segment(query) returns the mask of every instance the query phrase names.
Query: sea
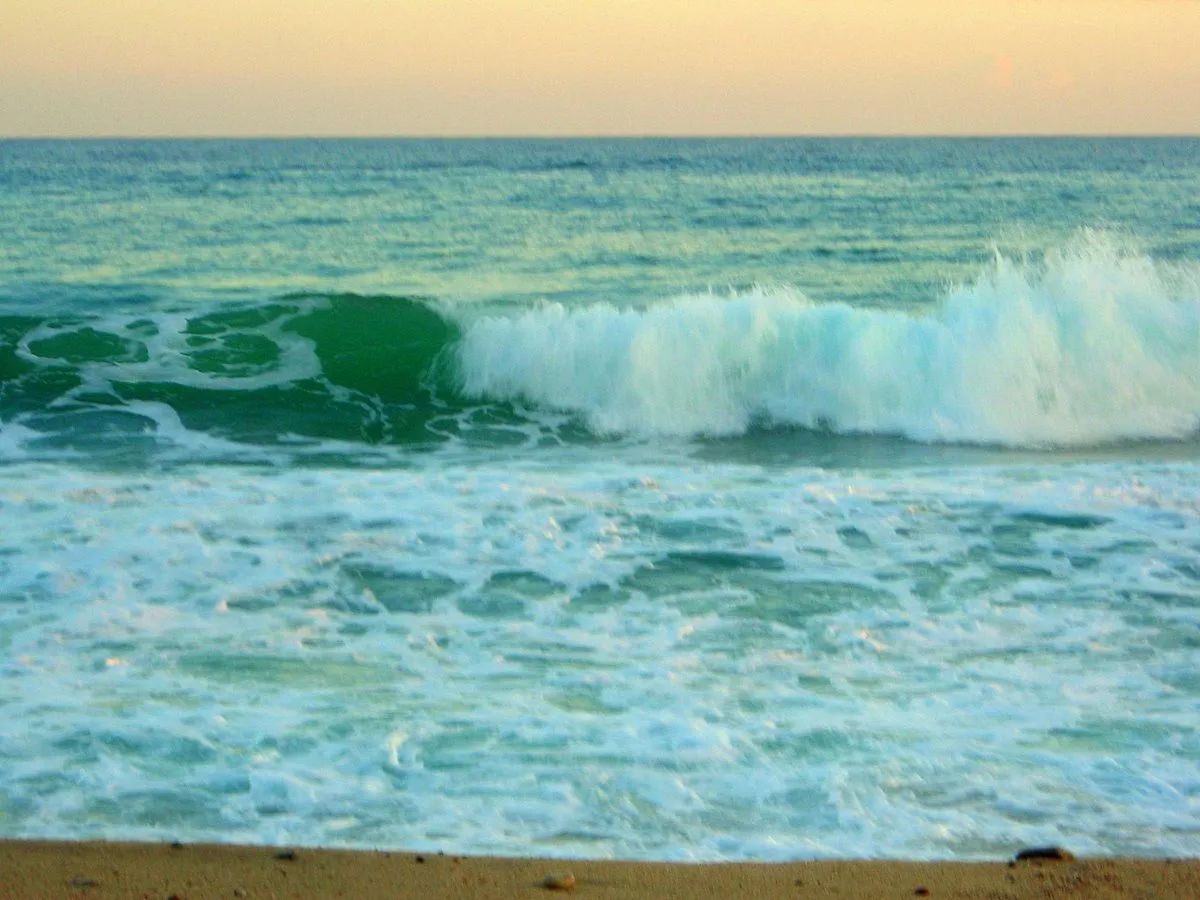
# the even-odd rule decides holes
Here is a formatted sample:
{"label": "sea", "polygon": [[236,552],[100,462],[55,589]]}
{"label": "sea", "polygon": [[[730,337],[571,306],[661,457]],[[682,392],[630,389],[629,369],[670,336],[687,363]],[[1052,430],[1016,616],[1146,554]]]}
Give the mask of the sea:
{"label": "sea", "polygon": [[1043,843],[1093,855],[1200,855],[1200,139],[0,140],[0,836],[422,849],[457,853],[696,861],[840,858],[987,859]]}

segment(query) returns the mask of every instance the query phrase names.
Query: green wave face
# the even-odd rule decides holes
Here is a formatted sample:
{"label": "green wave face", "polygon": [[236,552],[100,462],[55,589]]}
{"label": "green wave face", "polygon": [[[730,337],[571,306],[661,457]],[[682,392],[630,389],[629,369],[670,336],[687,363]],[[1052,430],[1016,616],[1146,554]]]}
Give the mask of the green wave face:
{"label": "green wave face", "polygon": [[429,307],[416,301],[389,297],[369,297],[342,295],[329,298],[328,306],[304,313],[286,323],[285,330],[302,336],[313,342],[323,373],[333,384],[391,403],[413,403],[432,385],[430,379],[439,356],[458,336],[458,328]]}
{"label": "green wave face", "polygon": [[458,327],[427,304],[415,299],[383,296],[292,296],[261,305],[139,315],[80,317],[0,316],[0,423],[21,428],[32,452],[134,455],[201,436],[232,446],[287,447],[331,441],[356,445],[437,442],[444,433],[430,424],[453,409],[438,362],[458,338]]}

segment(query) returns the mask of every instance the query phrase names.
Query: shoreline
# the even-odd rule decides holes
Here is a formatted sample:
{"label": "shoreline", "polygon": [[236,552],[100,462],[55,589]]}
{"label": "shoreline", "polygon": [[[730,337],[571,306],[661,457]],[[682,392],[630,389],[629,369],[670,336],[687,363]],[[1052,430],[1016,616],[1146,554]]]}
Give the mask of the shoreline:
{"label": "shoreline", "polygon": [[4,839],[0,841],[0,896],[17,900],[25,898],[147,898],[151,900],[195,900],[199,898],[341,898],[403,900],[481,897],[524,898],[567,896],[629,900],[636,898],[694,900],[735,897],[776,898],[976,898],[1200,898],[1200,859],[1101,858],[980,862],[863,860],[831,860],[776,863],[686,863],[464,856],[406,851],[316,849],[261,846]]}

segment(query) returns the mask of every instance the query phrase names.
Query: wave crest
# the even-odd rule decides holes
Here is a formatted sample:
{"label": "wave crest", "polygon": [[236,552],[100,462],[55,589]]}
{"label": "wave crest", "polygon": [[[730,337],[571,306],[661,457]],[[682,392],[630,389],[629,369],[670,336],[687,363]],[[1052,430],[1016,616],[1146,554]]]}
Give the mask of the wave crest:
{"label": "wave crest", "polygon": [[761,289],[731,296],[693,295],[641,311],[601,305],[575,310],[552,304],[514,317],[483,317],[465,327],[457,355],[461,388],[467,396],[524,401],[578,413],[598,432],[655,435],[729,435],[743,432],[758,422],[857,433],[899,434],[919,441],[981,443],[1015,446],[1084,446],[1130,439],[1183,439],[1200,430],[1200,282],[1196,265],[1171,265],[1125,249],[1111,234],[1088,231],[1035,263],[996,256],[994,264],[973,283],[952,289],[927,314],[857,308],[838,303],[814,303],[793,289]]}

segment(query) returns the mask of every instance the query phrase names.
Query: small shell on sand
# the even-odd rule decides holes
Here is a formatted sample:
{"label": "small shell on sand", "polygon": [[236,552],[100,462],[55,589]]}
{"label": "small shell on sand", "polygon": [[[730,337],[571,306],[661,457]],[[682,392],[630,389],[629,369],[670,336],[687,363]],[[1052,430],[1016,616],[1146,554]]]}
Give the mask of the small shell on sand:
{"label": "small shell on sand", "polygon": [[546,875],[542,882],[542,887],[551,890],[557,890],[568,891],[573,890],[576,886],[576,880],[573,874],[569,872],[554,872]]}

